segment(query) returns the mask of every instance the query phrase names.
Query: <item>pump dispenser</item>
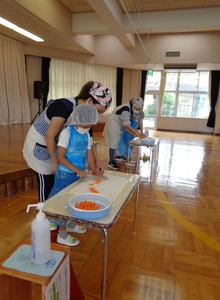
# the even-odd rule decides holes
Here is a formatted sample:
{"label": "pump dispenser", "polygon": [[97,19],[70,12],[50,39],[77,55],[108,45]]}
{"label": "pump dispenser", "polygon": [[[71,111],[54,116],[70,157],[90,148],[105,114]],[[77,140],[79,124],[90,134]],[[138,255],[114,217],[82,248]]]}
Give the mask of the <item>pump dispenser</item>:
{"label": "pump dispenser", "polygon": [[43,264],[49,261],[51,253],[50,236],[50,224],[48,220],[45,216],[45,214],[42,210],[45,203],[41,202],[40,203],[32,205],[28,205],[27,208],[26,212],[29,212],[29,208],[32,207],[36,207],[40,210],[39,211],[36,216],[36,218],[32,221],[31,228],[31,257],[32,261],[36,264]]}

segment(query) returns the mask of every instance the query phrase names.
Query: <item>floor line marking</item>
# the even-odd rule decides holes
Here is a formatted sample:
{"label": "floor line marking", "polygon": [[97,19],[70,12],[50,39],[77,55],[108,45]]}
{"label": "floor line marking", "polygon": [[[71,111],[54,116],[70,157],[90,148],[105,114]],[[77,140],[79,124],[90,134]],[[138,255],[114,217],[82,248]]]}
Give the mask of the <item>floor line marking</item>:
{"label": "floor line marking", "polygon": [[220,252],[220,243],[218,242],[202,231],[196,226],[194,225],[179,213],[169,201],[165,196],[161,188],[158,184],[154,184],[154,190],[156,194],[157,198],[170,215],[185,228],[194,235],[208,245],[214,249],[218,252]]}

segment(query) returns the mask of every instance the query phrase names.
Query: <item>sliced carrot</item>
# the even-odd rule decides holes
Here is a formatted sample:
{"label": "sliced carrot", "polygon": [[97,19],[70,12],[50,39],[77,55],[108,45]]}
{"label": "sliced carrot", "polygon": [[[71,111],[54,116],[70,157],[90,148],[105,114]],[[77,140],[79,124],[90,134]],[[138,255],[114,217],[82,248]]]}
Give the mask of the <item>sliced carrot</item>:
{"label": "sliced carrot", "polygon": [[96,204],[97,203],[90,201],[85,201],[87,200],[75,203],[75,207],[79,209],[86,210],[97,210],[101,207],[100,206]]}
{"label": "sliced carrot", "polygon": [[94,193],[100,193],[93,187],[89,188],[90,191]]}
{"label": "sliced carrot", "polygon": [[97,182],[96,180],[95,184],[99,184],[101,182],[101,178],[97,178]]}

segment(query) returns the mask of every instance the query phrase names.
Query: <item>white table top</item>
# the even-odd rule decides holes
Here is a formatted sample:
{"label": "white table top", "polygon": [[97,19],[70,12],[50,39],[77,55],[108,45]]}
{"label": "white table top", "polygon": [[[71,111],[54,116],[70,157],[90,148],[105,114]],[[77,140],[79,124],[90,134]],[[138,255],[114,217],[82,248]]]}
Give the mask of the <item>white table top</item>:
{"label": "white table top", "polygon": [[128,145],[137,146],[141,146],[152,147],[150,148],[157,146],[159,142],[160,139],[158,138],[154,138],[155,142],[152,144],[147,144],[143,143],[141,138],[137,137],[136,137],[128,143],[130,144]]}
{"label": "white table top", "polygon": [[74,217],[71,213],[67,204],[67,202],[71,196],[76,195],[82,193],[86,193],[91,192],[86,190],[89,186],[89,183],[94,182],[90,180],[84,180],[80,179],[75,182],[64,189],[49,199],[44,202],[45,204],[43,210],[47,216],[47,217],[58,218],[72,221],[76,221],[83,224],[90,225],[101,228],[107,228],[112,226],[116,222],[118,217],[121,212],[124,205],[129,201],[130,197],[137,188],[140,180],[140,175],[106,170],[104,175],[110,179],[100,182],[95,188],[102,194],[110,198],[113,202],[113,206],[112,206],[108,215],[102,218],[93,220],[85,220]]}

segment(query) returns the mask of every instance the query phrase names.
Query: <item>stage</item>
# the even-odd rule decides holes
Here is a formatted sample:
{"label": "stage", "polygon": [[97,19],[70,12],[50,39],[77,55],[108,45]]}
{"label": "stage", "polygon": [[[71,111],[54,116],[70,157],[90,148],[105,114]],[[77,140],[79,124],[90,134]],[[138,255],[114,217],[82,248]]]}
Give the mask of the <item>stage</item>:
{"label": "stage", "polygon": [[22,191],[27,190],[36,186],[36,181],[34,171],[29,168],[26,163],[23,157],[22,150],[25,138],[31,124],[20,124],[18,125],[14,125],[0,126],[0,162],[1,160],[0,169],[0,198],[12,195]]}

